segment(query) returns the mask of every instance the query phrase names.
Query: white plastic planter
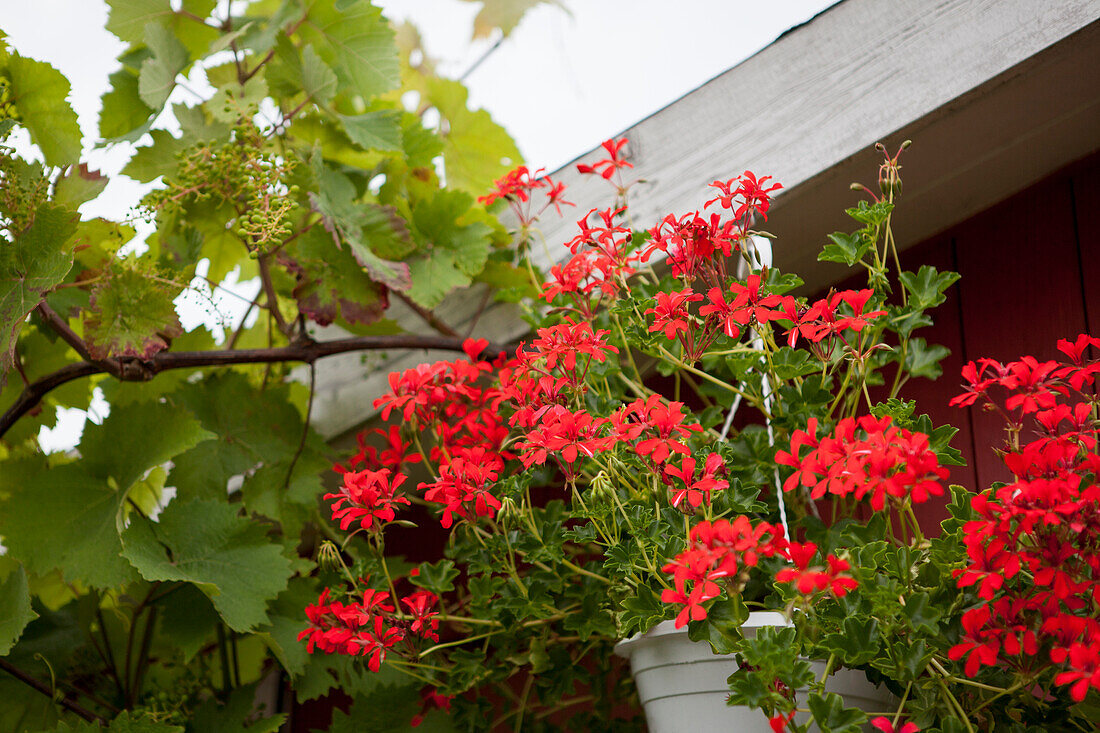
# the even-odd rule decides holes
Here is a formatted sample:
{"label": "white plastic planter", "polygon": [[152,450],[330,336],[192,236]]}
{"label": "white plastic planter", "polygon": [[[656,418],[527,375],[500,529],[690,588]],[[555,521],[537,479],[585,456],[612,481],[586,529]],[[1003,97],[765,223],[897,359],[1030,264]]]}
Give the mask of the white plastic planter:
{"label": "white plastic planter", "polygon": [[[731,707],[726,704],[729,691],[726,679],[740,668],[733,655],[714,655],[708,643],[690,641],[686,626],[677,630],[672,620],[659,624],[646,633],[629,638],[616,645],[615,653],[630,660],[632,672],[651,733],[698,733],[716,731],[772,733],[763,711],[740,706]],[[882,712],[896,708],[896,701],[885,688],[872,685],[861,672],[843,669],[830,676],[825,689],[842,695],[846,705],[870,712]],[[761,627],[790,625],[779,612],[753,612],[742,628],[743,635],[752,638]],[[812,662],[818,676],[824,672],[824,662]],[[805,706],[805,692],[799,691],[800,708]]]}

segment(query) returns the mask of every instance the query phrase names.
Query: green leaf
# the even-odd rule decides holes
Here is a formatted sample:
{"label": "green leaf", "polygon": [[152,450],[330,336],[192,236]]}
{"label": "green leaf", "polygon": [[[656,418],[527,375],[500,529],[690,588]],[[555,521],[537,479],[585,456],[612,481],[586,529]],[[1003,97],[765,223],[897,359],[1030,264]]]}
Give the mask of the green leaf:
{"label": "green leaf", "polygon": [[395,151],[401,149],[402,137],[400,122],[402,112],[394,110],[378,110],[355,116],[338,116],[349,137],[357,144],[367,150]]}
{"label": "green leaf", "polygon": [[179,155],[188,148],[186,140],[175,138],[169,131],[157,129],[151,132],[152,144],[137,148],[127,165],[122,169],[122,173],[142,183],[148,183],[163,175],[168,175],[176,170]]}
{"label": "green leaf", "polygon": [[285,721],[287,716],[283,713],[256,719],[256,684],[235,688],[224,705],[211,695],[194,713],[189,728],[194,733],[275,733]]}
{"label": "green leaf", "polygon": [[29,570],[41,576],[58,567],[69,581],[82,581],[97,587],[112,587],[137,578],[129,564],[120,555],[119,531],[125,522],[128,494],[145,472],[162,464],[209,436],[186,410],[176,405],[152,403],[117,406],[101,426],[87,425],[81,446],[82,462],[58,466],[30,477],[10,498],[0,513],[0,533],[13,556],[22,559]]}
{"label": "green leaf", "polygon": [[273,92],[289,99],[303,92],[307,98],[318,105],[325,106],[331,102],[337,90],[338,82],[336,75],[315,51],[311,45],[305,45],[300,52],[284,34],[278,36],[276,62],[269,67],[267,73],[267,81]]}
{"label": "green leaf", "polygon": [[84,469],[94,476],[103,479],[113,479],[122,490],[129,490],[150,468],[161,465],[205,439],[213,438],[214,434],[204,430],[192,414],[180,405],[159,403],[154,401],[115,407],[101,425],[87,428],[81,446]]}
{"label": "green leaf", "polygon": [[557,6],[567,13],[568,9],[558,0],[466,0],[482,2],[482,6],[474,20],[473,31],[473,39],[488,38],[494,29],[500,29],[504,37],[509,36],[527,12],[542,4]]}
{"label": "green leaf", "polygon": [[922,338],[911,338],[908,344],[905,360],[905,367],[909,374],[916,377],[925,377],[929,379],[936,379],[943,374],[939,362],[950,354],[950,350],[941,345],[930,345]]}
{"label": "green leaf", "polygon": [[715,602],[707,611],[707,617],[700,621],[690,621],[689,626],[689,638],[693,641],[707,641],[716,655],[737,652],[743,639],[741,628],[747,619],[749,613],[739,594],[734,594],[728,599]]}
{"label": "green leaf", "polygon": [[[183,733],[185,729],[181,726],[160,721],[150,713],[130,711],[123,711],[119,716],[112,720],[107,729],[108,733]],[[96,731],[101,731],[97,726]]]}
{"label": "green leaf", "polygon": [[293,292],[303,314],[320,325],[328,325],[340,317],[352,323],[369,324],[381,318],[389,304],[385,288],[374,280],[359,264],[348,249],[340,249],[329,234],[316,227],[297,240],[291,268],[298,275],[298,283]]}
{"label": "green leaf", "polygon": [[0,657],[6,656],[21,636],[25,626],[39,616],[31,608],[27,579],[24,568],[20,565],[0,584]]}
{"label": "green leaf", "polygon": [[74,211],[47,203],[39,206],[30,226],[16,236],[13,242],[0,248],[0,344],[0,378],[13,362],[16,340],[26,318],[51,290],[63,281],[72,266],[73,256],[70,240],[77,228],[77,218]]}
{"label": "green leaf", "polygon": [[193,584],[184,584],[164,597],[157,605],[161,608],[160,627],[160,634],[182,653],[184,663],[189,662],[206,644],[212,640],[221,621],[209,598]]}
{"label": "green leaf", "polygon": [[960,274],[950,271],[941,273],[934,267],[926,265],[920,268],[916,274],[909,272],[903,272],[898,276],[903,285],[910,295],[909,308],[922,310],[940,305],[946,300],[945,291],[960,278]]}
{"label": "green leaf", "polygon": [[147,25],[163,23],[172,17],[173,13],[168,0],[106,0],[110,9],[106,28],[124,41],[136,44],[144,42]]}
{"label": "green leaf", "polygon": [[857,666],[868,662],[877,655],[880,644],[879,624],[877,619],[866,617],[846,617],[843,623],[843,633],[828,634],[821,642],[822,646],[838,656],[847,666]]}
{"label": "green leaf", "polygon": [[4,504],[0,517],[0,532],[10,553],[21,560],[30,571],[42,575],[56,568],[62,571],[66,580],[83,582],[95,587],[111,588],[136,579],[137,575],[126,561],[119,556],[121,549],[117,527],[125,493],[106,481],[89,475],[78,465],[71,464],[53,468],[28,482]]}
{"label": "green leaf", "polygon": [[62,74],[47,63],[25,58],[13,52],[8,59],[7,68],[11,97],[20,116],[20,123],[29,131],[32,141],[41,149],[45,162],[53,167],[77,163],[81,154],[81,135],[76,115],[66,98],[70,92],[70,84]]}
{"label": "green leaf", "polygon": [[167,348],[170,340],[184,333],[175,310],[174,300],[179,292],[167,283],[139,269],[145,262],[139,260],[137,265],[123,266],[93,286],[89,310],[85,314],[85,334],[92,358],[101,359],[120,356],[135,356],[146,359]]}
{"label": "green leaf", "polygon": [[484,110],[470,111],[467,106],[468,92],[460,82],[436,78],[428,81],[428,98],[447,122],[447,132],[443,135],[446,181],[449,188],[461,189],[479,195],[488,190],[494,181],[523,160],[514,142],[504,129],[492,120],[488,112]]}
{"label": "green leaf", "polygon": [[930,603],[930,597],[928,593],[921,592],[907,597],[903,612],[913,629],[933,635],[939,633],[940,626],[939,621],[942,616],[942,611]]}
{"label": "green leaf", "polygon": [[895,206],[887,201],[878,201],[872,204],[865,200],[862,200],[853,208],[846,209],[846,213],[852,218],[858,222],[872,227],[883,225]]}
{"label": "green leaf", "polygon": [[269,541],[262,526],[238,515],[238,507],[215,501],[200,500],[188,502],[174,501],[163,511],[157,524],[137,517],[123,534],[123,554],[147,580],[194,582],[208,596],[228,626],[237,631],[248,631],[269,621],[265,605],[286,588],[292,570],[290,561],[283,555],[280,546]]}
{"label": "green leaf", "polygon": [[149,24],[145,30],[145,43],[153,55],[142,63],[139,75],[139,96],[148,107],[155,111],[162,109],[174,88],[177,75],[181,73],[190,61],[187,51],[169,28],[159,24]]}
{"label": "green leaf", "polygon": [[308,193],[313,210],[320,214],[325,228],[338,248],[346,244],[356,261],[368,272],[372,279],[396,290],[408,290],[411,285],[408,265],[387,260],[375,253],[372,240],[376,240],[384,247],[408,238],[401,221],[391,209],[357,203],[354,186],[346,176],[325,166],[315,157],[313,167],[319,183],[319,191]]}
{"label": "green leaf", "polygon": [[316,579],[294,578],[290,582],[286,591],[281,594],[272,605],[269,625],[261,628],[259,634],[288,673],[296,677],[301,675],[305,670],[310,657],[303,642],[298,640],[298,636],[304,627],[303,610],[306,606],[317,602]]}
{"label": "green leaf", "polygon": [[100,135],[107,140],[136,140],[148,131],[151,124],[154,111],[142,101],[139,92],[139,80],[137,74],[126,67],[111,74],[109,78],[110,89],[102,96],[99,120]]}
{"label": "green leaf", "polygon": [[412,299],[426,308],[434,308],[454,288],[468,285],[484,266],[490,251],[490,228],[482,222],[474,221],[467,223],[464,217],[474,202],[469,195],[456,191],[439,191],[433,196],[414,205],[412,215],[416,238],[425,251],[424,255],[412,261],[409,266],[413,284],[408,293]]}
{"label": "green leaf", "polygon": [[459,572],[455,567],[454,561],[448,560],[442,560],[435,563],[421,563],[418,567],[418,575],[410,575],[409,580],[414,585],[427,589],[438,596],[442,596],[454,589],[454,580],[459,576]]}
{"label": "green leaf", "polygon": [[822,733],[861,733],[863,724],[867,722],[867,716],[863,711],[853,708],[846,708],[840,695],[833,693],[827,693],[821,694],[815,693],[810,695],[808,702],[810,712]]}
{"label": "green leaf", "polygon": [[54,202],[74,210],[83,203],[97,197],[104,190],[109,180],[97,171],[90,170],[86,164],[82,163],[67,170],[65,175],[57,179],[53,198]]}
{"label": "green leaf", "polygon": [[297,30],[305,44],[312,45],[319,57],[333,69],[342,91],[368,99],[393,89],[400,81],[398,57],[392,28],[380,9],[374,7],[366,0],[355,0],[339,9],[327,4],[317,3],[310,8],[307,22]]}
{"label": "green leaf", "polygon": [[72,723],[77,727],[71,727],[67,722],[60,722],[55,727],[39,733],[101,733],[105,730],[109,733],[184,733],[184,727],[159,721],[152,714],[139,712],[124,711],[111,721],[106,729],[94,722],[82,722]]}
{"label": "green leaf", "polygon": [[828,261],[842,263],[850,267],[862,259],[872,245],[872,240],[863,236],[860,232],[849,234],[835,232],[827,236],[831,243],[825,245],[822,251],[818,256],[818,261]]}

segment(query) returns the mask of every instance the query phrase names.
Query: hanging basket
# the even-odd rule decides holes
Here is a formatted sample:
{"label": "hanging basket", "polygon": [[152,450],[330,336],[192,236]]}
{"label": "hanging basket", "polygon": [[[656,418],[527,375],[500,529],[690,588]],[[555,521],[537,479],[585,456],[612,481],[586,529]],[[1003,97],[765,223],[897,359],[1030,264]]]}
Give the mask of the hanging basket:
{"label": "hanging basket", "polygon": [[[687,628],[676,629],[673,621],[664,621],[647,632],[619,642],[614,653],[630,660],[632,672],[651,733],[701,733],[705,731],[755,732],[768,733],[772,730],[761,711],[742,706],[727,706],[726,701],[729,694],[727,678],[740,669],[734,655],[715,655],[707,642],[690,641]],[[841,694],[847,706],[880,713],[895,708],[897,701],[885,688],[871,684],[863,673],[855,670],[841,669],[830,676],[826,684],[827,691]],[[779,612],[753,612],[741,629],[746,638],[754,638],[757,628],[791,625]],[[824,673],[824,662],[811,662],[817,675]],[[805,707],[805,690],[798,690],[799,707]],[[806,720],[803,713],[795,720]]]}

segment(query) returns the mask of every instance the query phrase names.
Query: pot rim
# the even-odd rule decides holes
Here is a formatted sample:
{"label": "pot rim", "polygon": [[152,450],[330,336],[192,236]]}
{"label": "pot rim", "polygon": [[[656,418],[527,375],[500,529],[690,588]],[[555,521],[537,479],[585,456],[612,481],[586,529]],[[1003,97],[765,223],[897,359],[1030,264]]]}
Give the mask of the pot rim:
{"label": "pot rim", "polygon": [[[680,635],[687,638],[688,630],[687,625],[677,629],[673,620],[667,620],[659,623],[643,633],[639,633],[618,642],[614,648],[614,653],[618,656],[629,660],[635,648],[655,641],[660,638]],[[792,626],[791,622],[783,613],[776,611],[753,611],[741,628],[758,628],[772,626]]]}

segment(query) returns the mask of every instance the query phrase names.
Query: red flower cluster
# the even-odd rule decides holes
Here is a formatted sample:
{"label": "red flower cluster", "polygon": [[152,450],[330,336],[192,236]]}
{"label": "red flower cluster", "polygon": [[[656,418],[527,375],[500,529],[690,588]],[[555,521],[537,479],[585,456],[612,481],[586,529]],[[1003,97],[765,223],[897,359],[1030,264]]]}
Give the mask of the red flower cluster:
{"label": "red flower cluster", "polygon": [[[544,283],[542,296],[549,304],[564,295],[572,304],[559,307],[578,312],[585,318],[591,318],[605,299],[614,299],[626,285],[626,279],[636,271],[635,266],[643,257],[633,249],[630,230],[616,224],[614,219],[625,210],[621,208],[600,211],[593,209],[577,222],[580,233],[566,243],[573,255],[566,263],[552,266],[551,272],[552,280]],[[590,225],[589,220],[595,212],[600,220]]]}
{"label": "red flower cluster", "polygon": [[[489,194],[477,198],[478,202],[487,206],[500,199],[508,200],[524,225],[532,223],[546,208],[553,205],[560,216],[562,205],[575,205],[563,199],[565,185],[560,182],[555,182],[540,168],[532,174],[527,167],[521,165],[494,182],[494,188]],[[533,191],[546,189],[547,201],[539,211],[533,212],[522,204],[529,204]]]}
{"label": "red flower cluster", "polygon": [[633,168],[632,164],[620,157],[621,150],[628,142],[625,137],[618,140],[610,139],[603,142],[602,146],[608,154],[608,158],[602,159],[591,165],[583,164],[577,164],[577,171],[583,174],[592,174],[599,175],[609,181],[616,171],[625,168]]}
{"label": "red flower cluster", "polygon": [[[927,435],[896,427],[889,417],[843,418],[831,434],[817,439],[817,419],[810,419],[807,429],[793,431],[790,452],[779,450],[775,462],[795,469],[782,486],[788,492],[801,485],[810,490],[811,499],[820,499],[827,493],[842,497],[852,495],[859,501],[869,494],[872,510],[882,511],[888,498],[898,502],[922,503],[930,497],[943,495],[942,480],[947,477],[948,470],[940,466],[935,452],[930,449]],[[802,448],[811,448],[804,456]]]}
{"label": "red flower cluster", "polygon": [[335,499],[331,506],[333,521],[339,521],[342,530],[347,530],[354,522],[359,521],[361,528],[365,530],[377,529],[376,522],[380,525],[393,520],[395,516],[394,506],[398,504],[410,505],[408,498],[394,494],[407,478],[404,474],[398,473],[391,478],[389,469],[373,470],[365,469],[357,472],[347,472],[343,474],[344,484],[339,492],[325,494],[323,499]]}
{"label": "red flower cluster", "polygon": [[[1100,362],[1084,360],[1087,348],[1100,346],[1099,340],[1083,334],[1074,341],[1062,340],[1058,345],[1068,362],[1045,361],[1029,357],[1005,364],[987,359],[969,363],[963,370],[965,392],[951,402],[962,407],[979,402],[1005,417],[1009,441],[1003,457],[1015,480],[972,497],[971,506],[978,518],[963,526],[969,565],[955,572],[959,588],[974,587],[983,603],[963,614],[964,640],[949,651],[952,659],[965,659],[966,674],[974,674],[983,666],[1001,665],[1022,670],[1034,669],[1034,658],[1043,652],[1060,669],[1053,683],[1070,686],[1072,699],[1083,700],[1090,688],[1100,690],[1100,624],[1095,611],[1100,601],[1100,489],[1095,480],[1100,471],[1097,435],[1095,382]],[[1020,447],[1020,436],[1029,420],[1038,437]]]}
{"label": "red flower cluster", "polygon": [[676,619],[676,628],[681,628],[691,620],[706,619],[707,612],[703,604],[719,596],[722,591],[721,583],[738,583],[739,575],[756,566],[761,557],[770,557],[782,552],[786,545],[780,528],[761,521],[754,525],[746,516],[738,516],[732,521],[723,519],[712,522],[702,521],[690,530],[688,548],[661,569],[672,576],[675,588],[663,590],[661,598],[662,602],[684,605]]}
{"label": "red flower cluster", "polygon": [[[728,482],[717,478],[718,473],[725,473],[725,461],[718,453],[711,453],[704,463],[702,475],[696,478],[696,460],[689,456],[684,456],[680,467],[665,465],[664,476],[667,483],[676,487],[670,503],[675,508],[679,508],[685,497],[692,510],[698,508],[704,501],[709,505],[711,492],[728,488]],[[672,482],[673,478],[678,479],[683,488]]]}
{"label": "red flower cluster", "polygon": [[785,555],[794,563],[794,567],[785,568],[776,573],[775,580],[780,583],[793,583],[800,594],[808,595],[827,590],[837,597],[842,597],[858,586],[857,580],[843,573],[850,569],[850,563],[831,554],[826,557],[827,567],[810,566],[817,553],[817,545],[812,542],[787,544]]}
{"label": "red flower cluster", "polygon": [[421,588],[401,601],[410,610],[410,614],[397,614],[389,593],[369,589],[363,592],[363,601],[346,603],[329,600],[329,589],[324,589],[316,604],[305,607],[305,612],[312,625],[298,635],[298,641],[307,640],[307,652],[312,653],[319,648],[322,652],[366,656],[370,671],[378,671],[388,652],[409,636],[426,638],[438,641],[436,611],[437,597]]}
{"label": "red flower cluster", "polygon": [[704,208],[708,208],[717,201],[722,207],[732,211],[735,219],[739,220],[754,212],[759,213],[766,221],[770,203],[771,193],[782,188],[781,184],[777,183],[767,186],[767,182],[773,179],[769,175],[759,179],[750,171],[746,171],[741,175],[725,182],[714,181],[710,186],[719,190],[720,195],[704,204]]}

